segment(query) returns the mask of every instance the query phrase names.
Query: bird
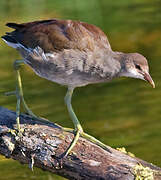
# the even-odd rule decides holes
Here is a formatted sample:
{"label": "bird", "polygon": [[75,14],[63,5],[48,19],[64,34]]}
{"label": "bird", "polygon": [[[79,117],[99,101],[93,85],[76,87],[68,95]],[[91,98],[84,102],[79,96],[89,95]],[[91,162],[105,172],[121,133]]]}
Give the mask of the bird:
{"label": "bird", "polygon": [[107,83],[115,78],[124,77],[128,77],[137,78],[149,82],[155,89],[155,84],[149,72],[148,60],[142,55],[138,53],[126,53],[113,51],[106,35],[99,27],[81,21],[73,20],[50,19],[48,20],[42,20],[18,24],[19,23],[7,23],[6,25],[14,30],[3,35],[2,38],[8,45],[16,49],[21,54],[22,58],[21,60],[15,60],[14,67],[17,73],[17,84],[16,93],[17,99],[16,118],[18,131],[20,128],[20,103],[22,102],[28,114],[34,117],[38,117],[29,109],[24,99],[20,74],[19,70],[22,64],[26,64],[39,76],[53,82],[66,86],[68,90],[65,97],[65,101],[69,114],[69,115],[73,122],[75,135],[70,145],[66,151],[65,156],[67,156],[73,149],[81,135],[101,146],[105,145],[93,137],[85,133],[74,111],[71,103],[73,91],[76,87],[85,86],[89,84],[102,83]]}

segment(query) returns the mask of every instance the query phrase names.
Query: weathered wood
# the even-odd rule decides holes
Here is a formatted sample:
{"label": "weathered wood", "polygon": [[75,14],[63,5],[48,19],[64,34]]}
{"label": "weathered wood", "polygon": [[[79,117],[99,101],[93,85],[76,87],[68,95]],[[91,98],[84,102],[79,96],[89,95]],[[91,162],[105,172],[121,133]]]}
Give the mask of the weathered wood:
{"label": "weathered wood", "polygon": [[139,178],[139,174],[142,179],[150,180],[154,179],[157,180],[161,179],[161,168],[155,166],[137,158],[129,156],[123,153],[108,146],[109,151],[107,151],[90,142],[83,138],[80,138],[77,144],[74,148],[72,153],[66,157],[61,159],[64,152],[69,146],[72,140],[74,135],[70,133],[63,131],[61,127],[57,125],[52,123],[48,123],[44,124],[31,119],[31,118],[26,115],[21,115],[21,127],[25,129],[21,137],[19,137],[8,132],[7,133],[8,129],[16,127],[15,123],[15,112],[9,110],[5,108],[0,107],[0,154],[1,154],[9,158],[12,158],[22,163],[28,163],[32,168],[32,165],[51,172],[70,179],[75,180],[131,180]]}

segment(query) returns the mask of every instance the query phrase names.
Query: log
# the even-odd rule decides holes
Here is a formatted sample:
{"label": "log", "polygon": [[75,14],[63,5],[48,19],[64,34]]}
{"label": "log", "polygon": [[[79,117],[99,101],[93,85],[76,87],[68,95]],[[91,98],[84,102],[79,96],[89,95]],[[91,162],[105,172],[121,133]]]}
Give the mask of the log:
{"label": "log", "polygon": [[41,123],[24,114],[20,116],[21,126],[24,130],[24,131],[20,137],[16,134],[9,132],[9,129],[13,129],[16,128],[16,114],[12,111],[2,107],[0,107],[0,154],[8,158],[11,158],[20,162],[29,164],[29,168],[38,167],[42,169],[59,175],[68,179],[75,180],[129,180],[138,179],[153,180],[153,179],[157,180],[161,179],[161,168],[157,167],[156,166],[135,157],[125,151],[123,152],[120,151],[107,146],[108,151],[104,149],[81,137],[71,153],[66,157],[62,156],[69,146],[75,134],[68,132],[64,131],[61,126],[53,123]]}

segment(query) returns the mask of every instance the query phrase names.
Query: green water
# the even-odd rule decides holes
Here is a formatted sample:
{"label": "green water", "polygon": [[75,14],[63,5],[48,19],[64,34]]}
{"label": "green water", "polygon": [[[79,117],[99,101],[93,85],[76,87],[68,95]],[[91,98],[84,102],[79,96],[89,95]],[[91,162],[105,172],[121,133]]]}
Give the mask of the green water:
{"label": "green water", "polygon": [[[94,136],[103,142],[113,147],[120,147],[124,146],[127,150],[133,153],[138,157],[155,164],[161,167],[161,97],[160,99],[161,91],[161,29],[161,0],[130,0],[122,0],[118,1],[110,0],[30,0],[0,0],[0,36],[10,30],[3,25],[8,21],[23,22],[41,19],[55,18],[76,19],[97,25],[103,29],[106,34],[107,34],[113,50],[127,52],[139,52],[148,58],[150,67],[151,74],[156,84],[156,88],[152,89],[149,84],[140,80],[127,78],[116,79],[109,83],[86,86],[75,90],[73,98],[73,106],[78,116],[85,131]],[[68,116],[66,108],[64,104],[64,96],[66,92],[66,88],[54,83],[50,82],[35,75],[30,68],[26,66],[22,68],[22,74],[25,98],[28,104],[35,113],[63,126],[69,127],[73,127],[72,123]],[[16,104],[16,97],[6,97],[2,94],[7,91],[12,91],[15,87],[15,73],[12,68],[12,64],[14,60],[20,58],[17,52],[0,40],[0,105],[10,109],[15,110]],[[12,160],[0,157],[0,180],[20,180],[24,179],[33,180],[31,179],[45,180],[64,179],[59,177],[35,168],[34,172],[31,172],[26,165],[22,165]]]}

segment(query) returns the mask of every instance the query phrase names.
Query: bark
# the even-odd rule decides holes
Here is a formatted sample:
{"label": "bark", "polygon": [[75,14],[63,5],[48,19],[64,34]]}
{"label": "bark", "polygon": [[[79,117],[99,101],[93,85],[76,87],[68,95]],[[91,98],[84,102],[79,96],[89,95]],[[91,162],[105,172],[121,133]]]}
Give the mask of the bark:
{"label": "bark", "polygon": [[155,166],[151,164],[137,158],[129,156],[131,154],[126,152],[124,153],[107,146],[108,150],[105,150],[96,145],[81,137],[70,155],[63,157],[64,152],[66,151],[70,144],[74,136],[73,133],[66,132],[59,126],[55,124],[51,123],[41,123],[37,121],[33,120],[27,115],[21,115],[20,119],[21,123],[21,127],[24,131],[21,136],[15,134],[7,131],[11,128],[12,129],[16,128],[16,116],[14,112],[0,106],[0,154],[4,155],[5,157],[14,159],[22,163],[27,163],[31,168],[35,166],[40,168],[67,178],[73,180],[124,180],[143,179],[150,180],[154,179],[158,180],[161,179],[161,168]]}

